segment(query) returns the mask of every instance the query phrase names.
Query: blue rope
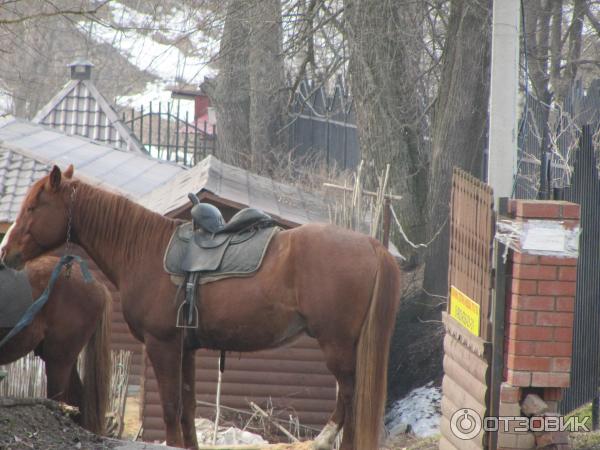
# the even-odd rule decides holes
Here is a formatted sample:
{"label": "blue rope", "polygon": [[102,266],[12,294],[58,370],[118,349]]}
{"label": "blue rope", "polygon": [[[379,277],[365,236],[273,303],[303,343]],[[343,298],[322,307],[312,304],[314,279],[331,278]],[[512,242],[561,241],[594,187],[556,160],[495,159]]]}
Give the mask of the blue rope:
{"label": "blue rope", "polygon": [[33,303],[30,306],[12,329],[0,342],[0,348],[13,337],[32,322],[35,317],[47,302],[63,267],[68,266],[75,262],[79,264],[85,282],[89,284],[93,279],[88,267],[87,262],[80,257],[75,255],[63,255],[53,270],[47,286],[39,298]]}

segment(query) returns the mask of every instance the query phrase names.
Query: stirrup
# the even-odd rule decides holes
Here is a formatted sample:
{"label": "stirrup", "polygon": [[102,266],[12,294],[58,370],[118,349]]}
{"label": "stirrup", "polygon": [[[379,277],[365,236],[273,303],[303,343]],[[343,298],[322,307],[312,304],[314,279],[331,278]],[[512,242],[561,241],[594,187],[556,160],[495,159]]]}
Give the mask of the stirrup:
{"label": "stirrup", "polygon": [[[193,303],[193,309],[191,310],[191,314],[183,309],[184,306],[187,305],[187,302],[183,302],[178,308],[177,313],[176,328],[198,328],[199,324],[199,314],[197,306]],[[187,318],[185,317],[187,314]]]}

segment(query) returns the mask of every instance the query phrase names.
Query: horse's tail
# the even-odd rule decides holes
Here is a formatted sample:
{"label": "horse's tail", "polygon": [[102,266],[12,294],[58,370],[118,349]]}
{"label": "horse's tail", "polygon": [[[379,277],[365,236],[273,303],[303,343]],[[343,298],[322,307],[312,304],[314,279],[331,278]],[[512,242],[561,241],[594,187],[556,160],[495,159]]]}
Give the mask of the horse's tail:
{"label": "horse's tail", "polygon": [[104,299],[104,308],[101,320],[98,321],[94,333],[87,344],[84,359],[83,395],[81,409],[83,427],[97,434],[103,434],[105,430],[106,416],[109,400],[111,372],[111,363],[109,343],[111,311],[111,294],[103,284],[97,283],[102,287]]}
{"label": "horse's tail", "polygon": [[395,260],[381,245],[377,244],[375,248],[378,264],[377,272],[370,305],[358,341],[356,366],[354,404],[355,428],[353,449],[358,450],[377,450],[382,426],[387,393],[387,371],[389,355],[389,345],[394,328],[396,315],[400,299],[401,275]]}

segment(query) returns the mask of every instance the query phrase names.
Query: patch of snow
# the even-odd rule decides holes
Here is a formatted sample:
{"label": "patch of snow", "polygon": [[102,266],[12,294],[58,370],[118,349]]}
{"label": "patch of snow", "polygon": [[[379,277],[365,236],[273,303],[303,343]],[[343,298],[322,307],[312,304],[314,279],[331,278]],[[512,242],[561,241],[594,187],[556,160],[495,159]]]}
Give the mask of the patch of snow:
{"label": "patch of snow", "polygon": [[[118,50],[140,69],[154,74],[162,79],[170,82],[181,81],[188,83],[199,83],[205,76],[214,75],[214,71],[208,68],[206,61],[199,57],[189,56],[194,53],[190,48],[185,52],[179,48],[190,47],[192,36],[195,40],[199,39],[197,26],[198,20],[193,11],[180,11],[173,9],[167,14],[150,15],[141,13],[116,1],[110,6],[115,26],[101,23],[80,22],[79,25],[97,41],[109,44]],[[172,45],[166,42],[176,42]]]}
{"label": "patch of snow", "polygon": [[[232,445],[268,444],[268,441],[264,440],[260,435],[233,427],[219,427],[217,434],[216,445],[223,445],[225,446]],[[199,444],[212,444],[214,428],[214,423],[207,419],[200,418],[195,420],[196,431]]]}
{"label": "patch of snow", "polygon": [[168,90],[168,83],[161,81],[147,83],[145,91],[139,94],[134,95],[117,97],[116,102],[119,106],[130,107],[138,111],[142,106],[147,113],[150,102],[153,102],[153,112],[158,112],[158,103],[162,103],[162,112],[167,112],[166,103],[172,103],[171,110],[176,116],[178,109],[181,120],[185,120],[186,114],[192,124],[194,120],[195,106],[194,100],[189,100],[179,99],[175,100],[171,98],[171,91]]}
{"label": "patch of snow", "polygon": [[386,415],[385,420],[386,428],[392,436],[408,431],[409,427],[414,434],[419,437],[425,437],[433,435],[439,432],[441,393],[441,388],[434,386],[431,382],[423,386],[412,390],[407,396],[394,402],[392,406]]}
{"label": "patch of snow", "polygon": [[10,92],[3,90],[5,89],[0,89],[0,117],[7,115],[12,113],[13,107],[13,98]]}

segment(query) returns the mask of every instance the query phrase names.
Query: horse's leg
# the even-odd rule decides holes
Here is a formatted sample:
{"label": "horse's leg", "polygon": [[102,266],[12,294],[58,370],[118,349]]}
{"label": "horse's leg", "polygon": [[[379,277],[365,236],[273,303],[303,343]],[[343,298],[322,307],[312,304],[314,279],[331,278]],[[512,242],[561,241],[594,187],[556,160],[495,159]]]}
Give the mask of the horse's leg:
{"label": "horse's leg", "polygon": [[195,424],[196,396],[195,393],[195,350],[185,350],[183,355],[182,370],[183,381],[182,386],[182,393],[183,407],[181,419],[181,423],[183,434],[184,443],[186,448],[196,449],[198,446]]}
{"label": "horse's leg", "polygon": [[181,357],[181,340],[178,333],[174,338],[167,341],[162,341],[147,335],[145,341],[147,354],[152,364],[158,384],[160,397],[163,410],[163,418],[166,429],[166,445],[182,447],[183,443],[181,425],[181,378],[180,374],[182,358]]}
{"label": "horse's leg", "polygon": [[47,390],[47,397],[53,400],[68,403],[69,385],[73,364],[67,364],[63,361],[57,361],[49,359],[44,362],[46,362]]}
{"label": "horse's leg", "polygon": [[82,412],[82,407],[83,385],[80,377],[75,363],[71,371],[68,390],[67,393],[67,403],[73,406],[78,407]]}
{"label": "horse's leg", "polygon": [[332,345],[327,345],[320,342],[325,356],[327,366],[335,377],[338,383],[338,392],[335,410],[324,428],[314,441],[313,450],[332,450],[335,439],[343,426],[343,433],[342,444],[340,450],[352,450],[354,430],[353,417],[353,405],[355,370],[355,351],[353,347],[346,344],[342,346]]}

